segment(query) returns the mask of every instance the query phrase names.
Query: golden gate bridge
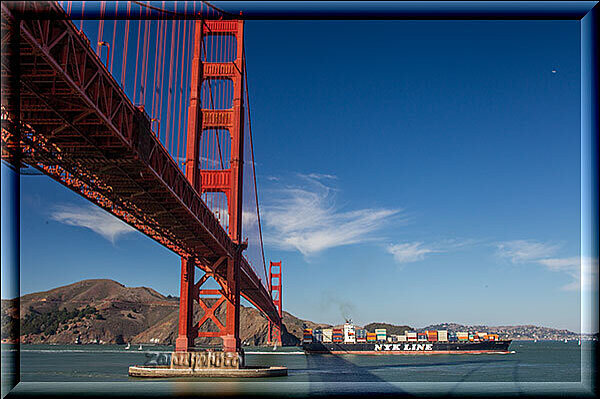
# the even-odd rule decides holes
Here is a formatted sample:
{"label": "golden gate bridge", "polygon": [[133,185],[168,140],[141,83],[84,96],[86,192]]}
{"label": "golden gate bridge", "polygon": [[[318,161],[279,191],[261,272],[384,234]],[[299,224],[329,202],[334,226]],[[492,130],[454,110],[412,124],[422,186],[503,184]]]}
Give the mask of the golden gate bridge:
{"label": "golden gate bridge", "polygon": [[[246,299],[265,315],[269,323],[269,342],[281,344],[281,262],[270,262],[267,270],[261,230],[244,47],[244,21],[205,2],[171,2],[107,1],[97,2],[3,2],[2,7],[2,160],[17,170],[32,166],[181,256],[180,308],[176,352],[193,351],[196,337],[221,337],[224,352],[240,352],[240,296]],[[218,289],[203,288],[209,279],[216,281]],[[225,305],[225,320],[218,319],[216,311]],[[194,307],[198,307],[203,315],[194,320]]]}

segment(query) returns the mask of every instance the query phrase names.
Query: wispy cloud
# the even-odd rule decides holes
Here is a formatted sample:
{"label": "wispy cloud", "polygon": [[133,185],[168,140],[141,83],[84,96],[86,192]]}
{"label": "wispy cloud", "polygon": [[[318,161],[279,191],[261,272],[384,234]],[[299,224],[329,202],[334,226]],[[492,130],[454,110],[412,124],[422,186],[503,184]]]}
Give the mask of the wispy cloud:
{"label": "wispy cloud", "polygon": [[52,211],[50,217],[54,220],[68,225],[87,228],[93,231],[108,240],[114,243],[116,239],[128,233],[134,232],[136,230],[119,219],[94,205],[83,206],[71,205],[56,205]]}
{"label": "wispy cloud", "polygon": [[540,259],[536,261],[545,266],[551,270],[556,271],[575,271],[579,272],[581,260],[580,257],[572,257],[568,258],[556,258]]}
{"label": "wispy cloud", "polygon": [[373,239],[373,233],[382,227],[393,217],[397,217],[401,209],[369,208],[347,211],[340,210],[336,202],[336,190],[327,183],[337,178],[333,175],[315,174],[300,174],[296,175],[304,184],[290,185],[272,192],[269,196],[274,199],[264,205],[263,217],[266,229],[265,239],[267,243],[287,250],[297,250],[307,257],[327,249],[340,246],[365,242]]}
{"label": "wispy cloud", "polygon": [[533,261],[551,256],[555,254],[559,248],[559,246],[530,240],[514,240],[512,241],[507,241],[496,244],[497,248],[497,254],[501,257],[509,258],[514,263],[520,263]]}
{"label": "wispy cloud", "polygon": [[411,243],[393,244],[388,247],[388,252],[392,254],[396,262],[401,263],[408,263],[423,260],[427,254],[434,252],[439,252],[429,248],[425,247],[422,242],[413,242]]}
{"label": "wispy cloud", "polygon": [[590,258],[577,256],[573,257],[554,257],[560,247],[559,245],[546,243],[530,240],[517,240],[497,243],[498,255],[502,257],[508,258],[514,263],[534,263],[542,265],[551,271],[564,273],[570,276],[574,280],[560,288],[564,290],[594,289],[598,280],[598,260]]}
{"label": "wispy cloud", "polygon": [[392,254],[396,263],[409,263],[424,260],[427,255],[433,253],[440,253],[458,249],[475,243],[478,241],[471,239],[464,240],[454,239],[447,239],[444,240],[428,244],[421,242],[411,242],[394,244],[390,244],[387,248],[388,253]]}
{"label": "wispy cloud", "polygon": [[598,260],[588,257],[578,257],[540,259],[537,262],[545,266],[552,271],[563,272],[567,274],[573,278],[573,281],[562,287],[563,290],[577,290],[581,289],[586,290],[597,288],[598,274]]}
{"label": "wispy cloud", "polygon": [[329,174],[311,173],[310,174],[302,175],[301,176],[310,178],[311,179],[317,179],[315,180],[324,179],[328,179],[333,180],[337,179],[337,176]]}

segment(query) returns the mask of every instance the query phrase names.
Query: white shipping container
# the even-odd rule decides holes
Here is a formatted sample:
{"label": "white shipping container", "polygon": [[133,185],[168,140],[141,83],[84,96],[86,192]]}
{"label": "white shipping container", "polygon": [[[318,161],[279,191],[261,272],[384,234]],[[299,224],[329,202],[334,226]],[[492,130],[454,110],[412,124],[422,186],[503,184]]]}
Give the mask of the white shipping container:
{"label": "white shipping container", "polygon": [[438,341],[448,341],[448,334],[447,330],[438,330]]}
{"label": "white shipping container", "polygon": [[332,336],[333,334],[332,329],[324,329],[322,330],[323,342],[326,343],[331,343],[332,341]]}
{"label": "white shipping container", "polygon": [[415,332],[406,332],[406,336],[408,337],[412,337],[411,338],[413,337],[415,338],[417,337],[417,333]]}
{"label": "white shipping container", "polygon": [[398,335],[399,342],[403,342],[407,341],[407,336],[405,335],[400,335],[399,337]]}

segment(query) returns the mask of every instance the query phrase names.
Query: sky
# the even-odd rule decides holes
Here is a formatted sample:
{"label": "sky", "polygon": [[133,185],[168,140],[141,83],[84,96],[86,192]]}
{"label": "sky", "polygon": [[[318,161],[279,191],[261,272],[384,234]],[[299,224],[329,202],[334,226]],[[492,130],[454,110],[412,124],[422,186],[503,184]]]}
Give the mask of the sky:
{"label": "sky", "polygon": [[[267,261],[283,261],[283,309],[308,321],[337,324],[350,316],[357,325],[378,321],[419,327],[442,322],[497,325],[534,324],[580,331],[580,294],[591,288],[580,281],[580,48],[579,21],[247,21],[245,40],[256,167]],[[179,295],[179,257],[45,176],[21,176],[21,294],[45,290],[89,278],[109,278],[130,286],[149,286],[166,295]],[[3,175],[13,173],[2,165]]]}

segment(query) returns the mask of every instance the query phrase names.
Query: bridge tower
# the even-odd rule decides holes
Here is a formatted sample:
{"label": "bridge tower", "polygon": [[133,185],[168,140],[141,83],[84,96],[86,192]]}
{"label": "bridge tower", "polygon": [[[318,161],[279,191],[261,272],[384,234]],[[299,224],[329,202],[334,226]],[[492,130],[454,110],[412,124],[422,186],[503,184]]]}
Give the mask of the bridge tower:
{"label": "bridge tower", "polygon": [[[196,265],[201,267],[205,259],[181,258],[181,287],[178,337],[176,341],[176,352],[193,351],[195,337],[220,337],[223,341],[223,350],[227,352],[241,352],[241,344],[239,336],[240,282],[241,256],[246,244],[241,242],[242,222],[242,199],[244,151],[243,128],[243,86],[243,20],[198,20],[195,25],[194,48],[191,76],[191,93],[188,111],[188,125],[186,149],[186,177],[198,193],[222,193],[226,198],[228,219],[226,223],[229,235],[238,248],[237,255],[233,258],[220,258],[209,268],[213,273],[207,273],[196,283],[194,273]],[[200,144],[203,135],[212,134],[216,131],[228,132],[230,139],[230,155],[225,166],[220,169],[202,169]],[[219,109],[209,102],[202,103],[202,99],[206,97],[202,92],[207,86],[202,83],[211,80],[228,80],[233,87],[232,98],[227,100],[232,106],[226,109]],[[207,58],[205,40],[210,36],[219,36],[220,40],[226,37],[235,39],[235,52],[231,60],[219,59],[215,61]],[[221,285],[221,289],[200,289],[209,277],[213,277]],[[224,301],[226,305],[226,318],[224,326],[216,317],[215,312]],[[197,302],[204,314],[197,323],[193,323],[193,301]],[[217,331],[199,331],[202,324],[210,319]],[[218,297],[210,307],[202,300],[207,296]],[[215,277],[219,269],[219,279]]]}
{"label": "bridge tower", "polygon": [[[269,270],[269,285],[271,296],[279,314],[281,321],[282,319],[282,283],[281,276],[282,272],[281,267],[282,262],[272,262],[271,260]],[[273,344],[282,345],[281,332],[282,328],[281,323],[277,324],[272,323],[269,319],[268,324],[268,343]]]}

